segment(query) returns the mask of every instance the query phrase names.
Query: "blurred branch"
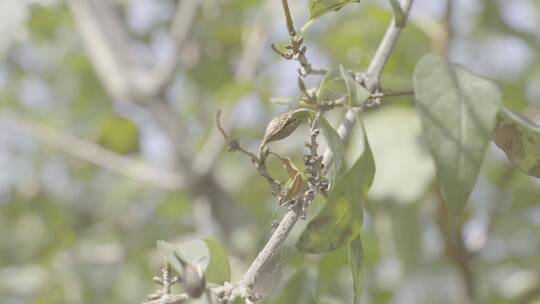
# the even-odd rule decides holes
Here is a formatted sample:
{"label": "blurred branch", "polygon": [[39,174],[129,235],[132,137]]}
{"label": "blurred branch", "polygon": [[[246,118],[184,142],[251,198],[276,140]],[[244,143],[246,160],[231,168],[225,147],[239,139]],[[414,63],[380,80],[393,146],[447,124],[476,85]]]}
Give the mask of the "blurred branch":
{"label": "blurred branch", "polygon": [[71,135],[38,123],[33,122],[14,113],[9,113],[3,110],[0,114],[0,119],[4,126],[12,130],[22,132],[36,139],[54,147],[72,156],[104,168],[116,173],[138,181],[142,183],[152,185],[167,190],[180,190],[185,186],[185,182],[182,176],[174,173],[158,169],[141,162],[111,151],[94,143],[82,140]]}
{"label": "blurred branch", "polygon": [[128,100],[130,94],[129,89],[128,68],[133,58],[130,57],[132,53],[129,47],[129,41],[119,24],[119,18],[114,15],[110,1],[90,0],[72,0],[68,2],[74,15],[74,19],[82,38],[96,73],[101,82],[111,97],[118,100]]}
{"label": "blurred branch", "polygon": [[[114,8],[108,1],[94,0],[74,0],[69,2],[90,58],[101,82],[113,99],[119,101],[131,100],[139,103],[151,113],[166,133],[174,147],[175,157],[180,166],[175,173],[183,176],[186,183],[186,188],[193,196],[206,195],[212,203],[212,211],[222,227],[225,235],[237,221],[238,213],[230,213],[233,206],[232,199],[214,179],[209,169],[200,175],[192,168],[194,153],[189,148],[187,137],[187,128],[172,109],[168,106],[164,100],[166,86],[173,80],[179,61],[180,49],[188,38],[198,8],[202,0],[184,0],[179,4],[172,22],[171,31],[175,46],[174,54],[160,65],[150,69],[141,66],[141,60],[135,56],[134,49],[130,47],[131,38],[119,17],[115,15]],[[208,221],[215,221],[211,217]]]}
{"label": "blurred branch", "polygon": [[[225,303],[231,302],[238,297],[242,297],[251,301],[250,297],[258,298],[252,291],[255,284],[262,274],[262,270],[271,260],[274,255],[283,244],[289,234],[303,212],[301,206],[297,206],[287,211],[263,248],[248,269],[237,283],[225,285],[218,290],[218,295],[220,299],[224,299]],[[379,46],[376,51],[366,74],[365,80],[369,90],[372,92],[379,86],[379,80],[385,65],[388,60],[403,28],[396,26],[395,17],[391,22]],[[350,135],[355,122],[358,109],[350,109],[346,114],[343,120],[337,130],[340,137],[344,140]],[[401,6],[407,18],[414,0],[402,0]],[[323,163],[327,169],[330,166],[332,155],[328,147],[324,154]]]}
{"label": "blurred branch", "polygon": [[178,6],[175,15],[171,24],[170,32],[174,45],[174,49],[170,56],[161,63],[158,64],[152,69],[136,73],[133,82],[140,95],[145,96],[155,97],[161,92],[173,81],[180,62],[180,53],[186,41],[188,40],[195,18],[197,12],[202,0],[182,0]]}
{"label": "blurred branch", "polygon": [[119,100],[133,100],[141,102],[147,102],[161,94],[164,89],[173,79],[179,63],[180,51],[188,37],[198,8],[202,0],[184,0],[179,4],[171,26],[171,35],[174,42],[174,51],[166,60],[152,68],[142,66],[133,51],[131,37],[121,22],[119,17],[115,15],[114,10],[109,1],[93,0],[74,0],[68,1],[74,14],[76,22],[99,78],[111,96]]}
{"label": "blurred branch", "polygon": [[[257,16],[255,23],[250,27],[250,31],[242,52],[240,60],[233,79],[238,82],[249,82],[255,74],[256,68],[261,55],[262,47],[266,38],[266,34],[263,27],[266,19],[261,16]],[[208,173],[214,166],[218,158],[221,153],[224,142],[223,138],[217,128],[213,128],[211,133],[200,151],[196,156],[193,162],[193,170],[198,174],[204,175]],[[230,126],[231,116],[231,111],[225,110],[222,116],[226,126]],[[228,127],[224,127],[227,134],[230,131]]]}
{"label": "blurred branch", "polygon": [[[365,74],[361,75],[361,80],[366,86],[367,90],[374,94],[379,88],[380,78],[386,64],[391,54],[404,27],[400,27],[396,25],[395,16],[390,23],[375,53]],[[351,132],[356,121],[356,117],[360,109],[351,108],[347,111],[343,120],[337,129],[338,134],[343,138],[346,139]],[[408,18],[414,0],[401,0],[400,3],[406,18]],[[324,155],[325,159],[324,164],[328,171],[333,158],[333,157],[330,151],[326,150]]]}

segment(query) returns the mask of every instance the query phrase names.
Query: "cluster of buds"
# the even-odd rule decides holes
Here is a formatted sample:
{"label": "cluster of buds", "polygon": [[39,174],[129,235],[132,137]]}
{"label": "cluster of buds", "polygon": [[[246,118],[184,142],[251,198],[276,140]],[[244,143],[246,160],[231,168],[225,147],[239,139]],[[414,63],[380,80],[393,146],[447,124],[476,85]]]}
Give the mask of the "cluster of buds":
{"label": "cluster of buds", "polygon": [[326,195],[329,189],[329,181],[324,176],[323,171],[324,167],[323,160],[323,156],[317,154],[317,146],[318,148],[317,138],[320,132],[319,128],[314,128],[311,133],[311,137],[312,139],[310,143],[306,143],[306,147],[310,149],[310,154],[304,155],[303,161],[306,168],[306,172],[308,177],[307,180],[310,189],[314,190],[316,193],[320,193]]}

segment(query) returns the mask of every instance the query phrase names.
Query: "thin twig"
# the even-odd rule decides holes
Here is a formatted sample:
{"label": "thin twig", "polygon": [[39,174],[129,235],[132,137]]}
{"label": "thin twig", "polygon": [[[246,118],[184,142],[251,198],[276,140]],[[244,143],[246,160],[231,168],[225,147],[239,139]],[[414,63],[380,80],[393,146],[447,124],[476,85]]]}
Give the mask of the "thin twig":
{"label": "thin twig", "polygon": [[[220,121],[221,111],[217,110],[215,117],[215,122],[220,132],[228,143],[227,146],[229,151],[233,152],[238,151],[248,156],[260,175],[265,178],[270,185],[272,189],[272,194],[278,197],[282,197],[282,184],[271,176],[267,169],[265,161],[255,154],[242,147],[238,139],[230,137],[225,131]],[[265,154],[269,152],[266,149],[266,152],[260,155]]]}

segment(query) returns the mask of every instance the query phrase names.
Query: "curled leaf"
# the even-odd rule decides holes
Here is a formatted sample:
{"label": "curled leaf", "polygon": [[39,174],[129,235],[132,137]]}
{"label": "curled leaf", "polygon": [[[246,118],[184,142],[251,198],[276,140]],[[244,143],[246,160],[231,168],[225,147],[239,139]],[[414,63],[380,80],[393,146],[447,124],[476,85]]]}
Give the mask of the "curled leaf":
{"label": "curled leaf", "polygon": [[261,148],[265,145],[270,142],[280,140],[285,138],[292,134],[301,123],[306,120],[312,115],[313,111],[308,109],[296,109],[298,110],[290,111],[286,112],[275,118],[271,120],[267,127],[265,134],[261,143]]}

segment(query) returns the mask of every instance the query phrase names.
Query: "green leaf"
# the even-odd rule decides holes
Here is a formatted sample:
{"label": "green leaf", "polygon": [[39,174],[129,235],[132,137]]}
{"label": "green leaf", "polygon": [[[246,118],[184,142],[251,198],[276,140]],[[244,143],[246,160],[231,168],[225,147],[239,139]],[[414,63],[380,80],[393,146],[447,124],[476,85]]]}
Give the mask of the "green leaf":
{"label": "green leaf", "polygon": [[357,0],[309,0],[310,20],[315,19],[327,13],[332,11],[336,11],[348,4],[361,1]]}
{"label": "green leaf", "polygon": [[363,208],[366,198],[368,190],[372,183],[375,172],[375,168],[373,156],[366,136],[365,138],[365,148],[364,152],[347,172],[340,177],[329,194],[326,204],[316,217],[308,224],[296,245],[299,250],[306,253],[320,253],[333,250],[345,245],[357,237],[360,231],[363,220]]}
{"label": "green leaf", "polygon": [[406,17],[404,13],[399,0],[389,0],[390,3],[394,12],[395,20],[397,26],[400,27],[404,27],[406,22]]}
{"label": "green leaf", "polygon": [[320,117],[320,126],[328,146],[333,156],[333,167],[332,186],[337,178],[342,161],[343,157],[344,150],[344,146],[342,141],[337,132],[324,117]]}
{"label": "green leaf", "polygon": [[346,86],[349,102],[350,105],[353,106],[363,105],[367,101],[371,95],[368,90],[354,80],[352,76],[346,71],[342,65],[340,65],[340,72]]}
{"label": "green leaf", "polygon": [[216,241],[209,239],[203,240],[195,240],[189,241],[179,244],[173,244],[162,241],[157,241],[157,246],[159,251],[164,258],[180,275],[183,271],[182,262],[200,266],[205,276],[207,282],[221,284],[226,281],[230,281],[230,267],[228,257],[222,248]]}
{"label": "green leaf", "polygon": [[207,282],[219,284],[223,284],[225,282],[230,282],[231,278],[229,259],[226,253],[219,243],[212,239],[204,239],[204,243],[205,242],[210,254],[210,261],[207,269],[205,273],[206,278]]}
{"label": "green leaf", "polygon": [[363,287],[363,273],[362,269],[363,263],[363,253],[362,242],[360,236],[357,236],[349,245],[349,261],[353,279],[354,299],[353,304],[359,304],[361,300],[362,291]]}
{"label": "green leaf", "polygon": [[126,154],[139,151],[139,130],[136,124],[125,118],[115,115],[111,115],[104,118],[100,126],[98,142],[101,146],[121,154]]}
{"label": "green leaf", "polygon": [[526,174],[540,178],[540,127],[524,117],[505,108],[500,109],[497,119],[497,126],[495,130],[494,143],[505,152],[508,158],[512,163]]}
{"label": "green leaf", "polygon": [[442,186],[450,210],[457,212],[465,205],[474,186],[493,130],[495,126],[495,119],[500,103],[501,96],[497,86],[485,79],[475,75],[458,65],[450,63],[438,56],[430,54],[423,57],[416,67],[413,78],[417,111],[421,120],[424,134],[436,164],[438,176]]}

